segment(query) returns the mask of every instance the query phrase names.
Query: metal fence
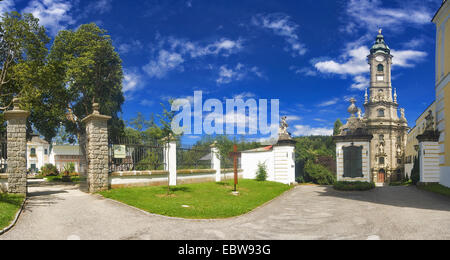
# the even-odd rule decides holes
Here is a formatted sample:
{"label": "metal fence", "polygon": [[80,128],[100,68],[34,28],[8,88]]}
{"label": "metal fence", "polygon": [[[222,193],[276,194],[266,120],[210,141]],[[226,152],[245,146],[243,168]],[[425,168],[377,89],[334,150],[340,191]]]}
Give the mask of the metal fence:
{"label": "metal fence", "polygon": [[110,140],[109,151],[109,168],[110,172],[125,171],[141,171],[160,170],[164,170],[165,166],[164,157],[164,147],[157,140],[148,138],[117,138],[113,140]]}
{"label": "metal fence", "polygon": [[212,167],[211,162],[212,154],[210,149],[206,150],[193,148],[187,148],[177,147],[177,169],[211,169]]}

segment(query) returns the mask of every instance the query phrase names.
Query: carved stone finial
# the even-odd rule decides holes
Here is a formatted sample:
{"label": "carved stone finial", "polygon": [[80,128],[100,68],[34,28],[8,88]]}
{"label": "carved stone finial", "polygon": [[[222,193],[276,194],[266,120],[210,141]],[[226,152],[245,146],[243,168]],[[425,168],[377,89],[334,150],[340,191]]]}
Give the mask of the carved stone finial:
{"label": "carved stone finial", "polygon": [[382,34],[382,28],[379,28],[379,34]]}
{"label": "carved stone finial", "polygon": [[355,117],[355,114],[358,113],[359,110],[358,109],[356,105],[355,106],[356,100],[357,99],[351,98],[350,100],[351,104],[348,109],[348,111],[351,115],[351,117]]}
{"label": "carved stone finial", "polygon": [[287,130],[289,126],[287,122],[287,117],[285,116],[284,115],[281,119],[280,125],[279,134],[288,134],[288,130]]}
{"label": "carved stone finial", "polygon": [[12,102],[13,102],[13,110],[20,110],[20,99],[18,98],[14,98]]}
{"label": "carved stone finial", "polygon": [[99,109],[99,103],[94,103],[93,106],[93,114],[100,114]]}

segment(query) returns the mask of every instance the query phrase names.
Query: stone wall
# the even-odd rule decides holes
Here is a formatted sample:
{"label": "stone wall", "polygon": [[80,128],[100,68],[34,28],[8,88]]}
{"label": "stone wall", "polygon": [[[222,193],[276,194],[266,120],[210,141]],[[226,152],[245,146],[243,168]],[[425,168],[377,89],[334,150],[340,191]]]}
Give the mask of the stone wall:
{"label": "stone wall", "polygon": [[99,110],[99,104],[93,104],[94,112],[81,121],[86,125],[86,139],[87,137],[86,148],[87,160],[88,186],[89,192],[94,193],[100,191],[109,190],[109,173],[108,128],[107,121],[112,118],[109,116],[100,115]]}
{"label": "stone wall", "polygon": [[108,174],[109,170],[108,159],[108,140],[107,121],[101,120],[96,120],[94,119],[89,121],[86,125],[87,139],[88,139],[87,146],[88,174],[88,184],[90,192],[94,192],[106,190],[109,188],[108,181]]}
{"label": "stone wall", "polygon": [[26,152],[27,148],[26,131],[26,120],[30,113],[19,109],[19,100],[14,98],[14,110],[6,111],[4,114],[7,121],[7,153],[8,157],[7,161],[8,187],[8,192],[10,193],[27,194],[27,165]]}

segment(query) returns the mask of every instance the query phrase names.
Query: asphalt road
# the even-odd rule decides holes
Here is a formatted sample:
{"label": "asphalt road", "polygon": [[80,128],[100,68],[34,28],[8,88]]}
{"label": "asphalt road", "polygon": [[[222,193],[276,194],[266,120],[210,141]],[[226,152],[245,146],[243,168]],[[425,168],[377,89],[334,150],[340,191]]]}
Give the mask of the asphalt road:
{"label": "asphalt road", "polygon": [[299,186],[290,191],[267,205],[241,217],[223,220],[185,220],[154,215],[95,195],[90,195],[82,192],[75,186],[47,186],[40,185],[29,188],[30,196],[24,211],[15,227],[4,235],[0,236],[0,240],[17,239],[48,239],[53,240],[80,239],[84,240],[97,239],[158,239],[169,240],[176,239],[197,240],[201,239],[242,240],[253,239],[257,240],[347,239],[377,240],[382,239],[450,239],[450,198],[420,190],[414,187],[388,187],[366,192],[338,192],[329,187]]}

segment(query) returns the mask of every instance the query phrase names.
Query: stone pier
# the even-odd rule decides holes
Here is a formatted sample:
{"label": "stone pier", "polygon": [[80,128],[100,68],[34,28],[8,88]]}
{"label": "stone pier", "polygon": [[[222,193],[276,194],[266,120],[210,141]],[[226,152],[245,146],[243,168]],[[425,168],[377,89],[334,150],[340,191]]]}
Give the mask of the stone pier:
{"label": "stone pier", "polygon": [[27,166],[26,151],[27,147],[26,132],[26,123],[29,116],[30,112],[19,109],[19,99],[15,98],[13,101],[14,106],[13,110],[7,111],[3,114],[7,122],[7,157],[8,155],[7,163],[8,185],[8,192],[15,194],[27,194]]}
{"label": "stone pier", "polygon": [[94,112],[82,120],[86,127],[86,134],[87,140],[86,145],[87,161],[88,165],[87,169],[88,177],[88,188],[90,193],[93,193],[110,189],[109,188],[109,179],[108,132],[107,121],[112,117],[99,114],[99,104],[95,103],[93,106]]}

